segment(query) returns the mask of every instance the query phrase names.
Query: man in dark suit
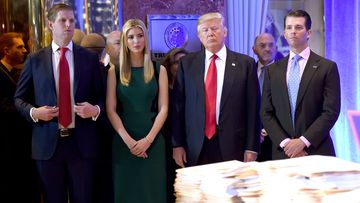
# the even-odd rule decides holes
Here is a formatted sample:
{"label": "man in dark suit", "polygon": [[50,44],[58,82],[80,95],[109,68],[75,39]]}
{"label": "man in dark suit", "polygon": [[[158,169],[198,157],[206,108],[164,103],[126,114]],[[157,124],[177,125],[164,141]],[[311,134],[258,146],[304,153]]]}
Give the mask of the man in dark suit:
{"label": "man in dark suit", "polygon": [[[260,93],[262,93],[263,82],[266,68],[275,61],[275,56],[277,49],[276,43],[274,37],[269,33],[260,33],[255,39],[254,44],[252,48],[254,53],[258,56],[258,61],[256,64],[257,75],[259,80],[260,89]],[[257,161],[264,161],[271,160],[271,152],[272,146],[271,141],[265,129],[263,127],[261,130],[261,143],[260,152],[257,158]]]}
{"label": "man in dark suit", "polygon": [[0,173],[0,185],[2,189],[0,192],[0,197],[11,202],[27,202],[31,203],[40,202],[40,196],[36,173],[35,164],[31,157],[31,126],[16,110],[14,102],[14,96],[19,74],[22,70],[15,67],[24,62],[27,52],[21,34],[13,32],[5,33],[0,36],[0,53],[1,57],[0,70],[0,127],[1,131],[0,140],[0,160],[1,164]]}
{"label": "man in dark suit", "polygon": [[227,49],[224,43],[227,35],[227,29],[224,24],[224,17],[219,13],[206,13],[198,19],[198,36],[205,49],[199,52],[190,54],[181,59],[174,88],[172,111],[172,127],[173,157],[178,165],[183,167],[231,160],[252,161],[256,159],[259,146],[259,88],[254,59]]}
{"label": "man in dark suit", "polygon": [[96,120],[103,110],[104,103],[103,90],[98,58],[96,54],[74,44],[71,40],[74,32],[75,22],[73,8],[65,4],[55,4],[48,12],[48,25],[52,33],[53,40],[51,45],[29,56],[25,63],[24,70],[20,78],[15,95],[15,105],[23,116],[33,124],[32,139],[32,156],[35,160],[40,177],[46,203],[66,203],[69,198],[71,203],[88,203],[92,202],[93,191],[94,159],[97,155],[98,151],[96,131]]}
{"label": "man in dark suit", "polygon": [[326,155],[335,156],[335,153],[332,140],[329,132],[335,123],[338,117],[340,109],[340,85],[339,76],[336,63],[326,59],[312,52],[308,46],[308,40],[311,35],[311,19],[308,13],[302,10],[290,11],[284,19],[284,24],[285,28],[284,35],[290,47],[290,54],[282,60],[276,62],[268,68],[265,77],[261,108],[261,116],[263,124],[273,143],[273,159],[282,159],[310,155]]}

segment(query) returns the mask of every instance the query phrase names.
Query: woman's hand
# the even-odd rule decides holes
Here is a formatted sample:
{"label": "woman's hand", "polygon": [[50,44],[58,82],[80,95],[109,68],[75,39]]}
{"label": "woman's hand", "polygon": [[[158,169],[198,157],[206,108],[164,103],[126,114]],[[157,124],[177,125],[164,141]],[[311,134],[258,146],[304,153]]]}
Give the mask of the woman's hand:
{"label": "woman's hand", "polygon": [[139,140],[138,140],[131,150],[131,153],[139,157],[145,158],[149,157],[148,156],[146,152],[146,150],[150,147],[151,143],[145,136],[144,138],[143,138]]}

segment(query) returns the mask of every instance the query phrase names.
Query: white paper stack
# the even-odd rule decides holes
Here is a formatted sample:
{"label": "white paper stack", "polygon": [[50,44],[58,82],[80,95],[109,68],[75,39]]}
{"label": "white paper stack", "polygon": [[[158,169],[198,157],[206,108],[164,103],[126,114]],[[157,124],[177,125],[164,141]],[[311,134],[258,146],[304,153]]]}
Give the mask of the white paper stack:
{"label": "white paper stack", "polygon": [[178,169],[175,182],[176,202],[185,202],[183,203],[200,202],[214,203],[221,202],[270,203],[276,202],[279,203],[337,203],[341,201],[345,203],[360,203],[360,164],[349,162],[335,157],[319,156],[309,156],[305,157],[259,163],[255,162],[247,163],[236,161],[231,161],[186,168]]}

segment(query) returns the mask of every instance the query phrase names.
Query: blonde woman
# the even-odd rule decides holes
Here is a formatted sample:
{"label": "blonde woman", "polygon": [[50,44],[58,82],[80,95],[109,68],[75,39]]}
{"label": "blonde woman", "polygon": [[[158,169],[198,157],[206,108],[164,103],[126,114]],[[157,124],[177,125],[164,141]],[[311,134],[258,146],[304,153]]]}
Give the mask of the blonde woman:
{"label": "blonde woman", "polygon": [[168,111],[168,83],[166,69],[162,66],[157,66],[151,61],[149,47],[147,30],[143,22],[137,19],[130,19],[124,25],[122,30],[119,63],[119,67],[111,67],[108,74],[107,95],[107,99],[106,103],[108,116],[111,123],[117,133],[113,140],[113,165],[114,183],[115,203],[152,203],[154,202],[159,203],[166,202],[166,178],[165,155],[165,147],[164,138],[159,133],[166,119]]}

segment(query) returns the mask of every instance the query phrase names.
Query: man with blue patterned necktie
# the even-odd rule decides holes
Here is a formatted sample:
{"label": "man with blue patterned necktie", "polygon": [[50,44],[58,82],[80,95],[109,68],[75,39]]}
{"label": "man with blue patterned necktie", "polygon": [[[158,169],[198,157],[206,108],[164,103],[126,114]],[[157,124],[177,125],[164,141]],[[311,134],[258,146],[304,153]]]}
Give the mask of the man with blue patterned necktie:
{"label": "man with blue patterned necktie", "polygon": [[302,10],[297,10],[288,12],[284,20],[284,35],[290,47],[290,54],[282,60],[276,62],[269,67],[265,74],[261,108],[261,116],[264,127],[273,143],[272,155],[274,159],[282,159],[310,155],[324,155],[335,156],[335,152],[332,140],[330,136],[330,131],[339,116],[340,108],[340,82],[339,75],[336,63],[320,56],[311,51],[308,45],[308,41],[311,35],[311,19],[308,13]]}
{"label": "man with blue patterned necktie", "polygon": [[[260,93],[262,93],[263,83],[266,68],[270,65],[275,62],[275,56],[277,52],[277,48],[275,40],[273,36],[269,33],[260,33],[255,39],[253,47],[252,46],[253,51],[257,56],[258,60],[256,64],[257,73],[259,81]],[[260,134],[261,140],[260,152],[258,156],[257,161],[265,161],[272,160],[271,152],[272,148],[272,144],[266,131],[263,127]]]}

